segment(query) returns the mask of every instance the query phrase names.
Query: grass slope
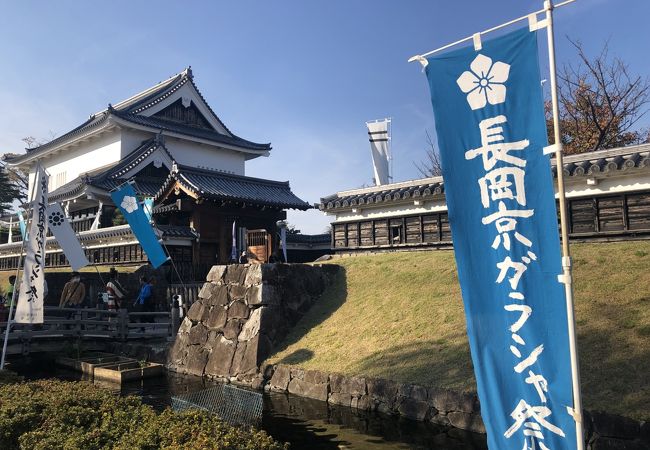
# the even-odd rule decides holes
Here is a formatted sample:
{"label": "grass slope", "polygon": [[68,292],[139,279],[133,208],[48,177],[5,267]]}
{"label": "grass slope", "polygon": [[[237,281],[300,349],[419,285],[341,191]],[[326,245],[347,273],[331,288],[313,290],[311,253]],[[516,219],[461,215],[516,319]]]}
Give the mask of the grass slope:
{"label": "grass slope", "polygon": [[[476,390],[466,333],[464,314],[453,255],[449,250],[424,252],[396,253],[334,260],[345,268],[345,275],[299,323],[285,341],[284,346],[267,362],[291,364],[302,367],[351,374],[361,374],[406,382],[468,390]],[[607,411],[641,419],[650,419],[650,308],[650,242],[573,244],[576,311],[584,402],[586,409]]]}

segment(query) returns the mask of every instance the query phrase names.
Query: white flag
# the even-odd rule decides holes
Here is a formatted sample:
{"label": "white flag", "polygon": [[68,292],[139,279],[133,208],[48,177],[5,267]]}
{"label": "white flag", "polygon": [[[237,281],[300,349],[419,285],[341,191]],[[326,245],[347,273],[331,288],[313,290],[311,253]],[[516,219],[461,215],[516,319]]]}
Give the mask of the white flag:
{"label": "white flag", "polygon": [[280,229],[280,234],[281,240],[280,244],[282,248],[285,263],[288,262],[287,257],[287,251],[286,244],[287,246],[286,235],[286,230],[287,232],[286,226],[285,226]]}
{"label": "white flag", "polygon": [[59,203],[54,203],[49,205],[46,211],[47,215],[48,226],[57,240],[60,247],[68,259],[73,270],[76,271],[89,264],[84,251],[71,225],[65,215]]}
{"label": "white flag", "polygon": [[386,119],[382,121],[372,122],[366,122],[368,130],[369,140],[371,145],[375,182],[376,186],[389,183],[389,138],[388,125],[391,119]]}
{"label": "white flag", "polygon": [[31,202],[32,218],[29,230],[29,238],[25,244],[26,249],[22,282],[19,288],[19,294],[15,318],[16,323],[43,323],[43,310],[45,291],[45,280],[44,276],[45,262],[45,248],[47,229],[46,209],[48,202],[48,177],[42,167],[38,164],[35,181],[34,197]]}

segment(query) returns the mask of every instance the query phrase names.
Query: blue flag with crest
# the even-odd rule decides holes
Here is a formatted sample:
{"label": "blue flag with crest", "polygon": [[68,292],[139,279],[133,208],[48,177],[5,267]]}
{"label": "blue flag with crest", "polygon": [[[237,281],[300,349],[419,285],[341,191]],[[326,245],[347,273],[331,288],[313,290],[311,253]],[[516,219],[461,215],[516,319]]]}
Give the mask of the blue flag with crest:
{"label": "blue flag with crest", "polygon": [[137,196],[133,188],[130,184],[126,183],[117,190],[111,193],[111,197],[114,203],[120,210],[126,219],[133,233],[139,242],[153,267],[156,268],[163,264],[168,259],[158,239],[142,206],[138,201]]}
{"label": "blue flag with crest", "polygon": [[547,141],[538,59],[536,34],[525,28],[482,43],[480,51],[467,47],[430,57],[426,69],[429,84],[442,163],[445,193],[466,317],[467,328],[483,417],[488,434],[488,444],[491,450],[562,449],[575,449],[575,423],[569,409],[573,405],[566,305],[564,287],[558,280],[561,268],[557,215],[549,157],[542,153]]}

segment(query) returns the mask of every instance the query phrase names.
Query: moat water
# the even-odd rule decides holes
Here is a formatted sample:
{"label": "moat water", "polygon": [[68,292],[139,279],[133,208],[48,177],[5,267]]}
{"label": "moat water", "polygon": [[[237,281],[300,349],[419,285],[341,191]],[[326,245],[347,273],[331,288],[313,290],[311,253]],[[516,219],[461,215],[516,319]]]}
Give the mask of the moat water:
{"label": "moat water", "polygon": [[[291,443],[291,449],[323,450],[328,449],[382,450],[405,449],[462,450],[487,450],[485,436],[454,429],[446,429],[433,424],[414,421],[403,418],[375,413],[358,411],[350,408],[329,405],[325,402],[279,393],[265,393],[261,428],[278,440]],[[143,402],[159,410],[171,406],[171,397],[191,393],[215,386],[215,382],[197,377],[167,373],[163,376],[124,384],[121,389],[112,387],[122,395],[135,395],[141,397]],[[10,368],[30,380],[48,378],[56,378],[66,380],[81,380],[81,374],[28,358],[12,364]]]}

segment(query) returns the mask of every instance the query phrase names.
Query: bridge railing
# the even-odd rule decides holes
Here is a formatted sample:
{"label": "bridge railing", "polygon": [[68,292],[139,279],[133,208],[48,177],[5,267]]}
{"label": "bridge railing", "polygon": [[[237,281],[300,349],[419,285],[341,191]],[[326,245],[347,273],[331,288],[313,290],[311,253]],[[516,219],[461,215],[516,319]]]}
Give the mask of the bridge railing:
{"label": "bridge railing", "polygon": [[[85,309],[44,307],[44,324],[21,324],[12,322],[8,341],[23,341],[42,338],[100,338],[123,341],[138,339],[165,338],[172,337],[178,327],[178,313],[173,311],[167,312],[129,312],[125,309],[114,311],[99,309]],[[6,321],[0,323],[0,331],[3,337],[7,325]]]}
{"label": "bridge railing", "polygon": [[167,290],[167,298],[173,299],[175,295],[181,295],[183,300],[183,305],[186,311],[197,299],[199,291],[200,291],[204,283],[202,282],[193,282],[195,283],[175,284],[169,284]]}

